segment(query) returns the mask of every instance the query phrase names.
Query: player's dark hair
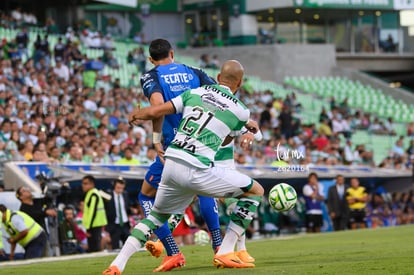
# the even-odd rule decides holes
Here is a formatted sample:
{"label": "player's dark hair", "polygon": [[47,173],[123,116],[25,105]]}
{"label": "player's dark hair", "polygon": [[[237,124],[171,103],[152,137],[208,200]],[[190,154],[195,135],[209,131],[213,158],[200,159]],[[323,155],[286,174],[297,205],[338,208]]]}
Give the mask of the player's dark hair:
{"label": "player's dark hair", "polygon": [[152,41],[149,47],[149,51],[150,55],[153,60],[158,61],[164,59],[168,57],[169,53],[172,49],[172,47],[170,43],[167,40],[163,39],[156,39]]}
{"label": "player's dark hair", "polygon": [[1,204],[0,205],[0,212],[5,212],[7,209],[5,205]]}

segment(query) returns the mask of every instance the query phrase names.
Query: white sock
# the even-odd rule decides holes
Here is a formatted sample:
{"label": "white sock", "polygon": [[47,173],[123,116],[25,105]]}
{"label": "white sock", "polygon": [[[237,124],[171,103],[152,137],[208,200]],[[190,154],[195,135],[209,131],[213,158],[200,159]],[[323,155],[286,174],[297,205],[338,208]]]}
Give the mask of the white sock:
{"label": "white sock", "polygon": [[226,254],[232,252],[234,252],[234,248],[239,236],[236,232],[229,228],[226,231],[226,232],[219,250],[218,250],[217,254],[220,255]]}
{"label": "white sock", "polygon": [[245,240],[246,242],[246,234],[242,234],[238,239],[236,244],[237,246],[237,250],[235,251],[247,250],[246,247]]}
{"label": "white sock", "polygon": [[111,264],[111,266],[117,266],[122,273],[124,269],[126,264],[130,257],[142,247],[141,244],[135,237],[129,236],[121,250],[115,259]]}

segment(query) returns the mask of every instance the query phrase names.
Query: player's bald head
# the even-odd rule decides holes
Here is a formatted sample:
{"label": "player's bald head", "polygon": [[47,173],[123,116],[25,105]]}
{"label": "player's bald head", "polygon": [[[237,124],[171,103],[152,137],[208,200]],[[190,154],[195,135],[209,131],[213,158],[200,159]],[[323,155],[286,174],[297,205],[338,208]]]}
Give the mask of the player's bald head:
{"label": "player's bald head", "polygon": [[244,69],[240,62],[236,60],[228,60],[223,63],[218,78],[219,83],[228,86],[233,92],[239,88],[241,84],[244,74]]}

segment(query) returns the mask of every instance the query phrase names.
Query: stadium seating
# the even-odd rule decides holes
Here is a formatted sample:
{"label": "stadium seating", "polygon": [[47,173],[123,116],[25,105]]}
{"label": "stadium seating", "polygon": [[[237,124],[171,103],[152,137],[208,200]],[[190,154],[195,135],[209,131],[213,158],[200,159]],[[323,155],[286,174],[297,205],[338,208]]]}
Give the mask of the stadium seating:
{"label": "stadium seating", "polygon": [[[364,85],[358,81],[353,81],[344,77],[320,77],[316,78],[308,77],[286,77],[284,83],[314,97],[312,101],[319,103],[324,106],[329,110],[328,103],[328,98],[335,97],[337,102],[341,102],[347,97],[349,107],[352,106],[354,110],[358,109],[373,114],[378,117],[384,119],[391,117],[395,122],[395,129],[397,136],[392,136],[372,135],[365,131],[357,131],[352,137],[353,144],[365,144],[367,148],[371,149],[375,152],[374,159],[375,163],[380,163],[390,152],[399,135],[406,136],[406,131],[405,124],[414,120],[414,106],[406,103],[401,100],[397,100],[381,91]],[[315,100],[321,97],[324,101]],[[409,140],[405,140],[407,146]]]}
{"label": "stadium seating", "polygon": [[[381,118],[392,117],[396,123],[396,131],[398,135],[404,135],[406,130],[404,124],[408,122],[414,121],[414,106],[393,98],[381,91],[343,77],[321,77],[317,78],[307,77],[286,77],[284,84],[295,89],[286,88],[272,81],[265,81],[255,76],[248,75],[247,79],[255,91],[271,91],[275,97],[285,97],[295,91],[300,90],[296,94],[297,101],[302,105],[301,111],[298,115],[301,119],[303,124],[319,124],[319,115],[323,107],[329,110],[328,98],[334,96],[338,103],[347,98],[348,104],[365,112],[372,113]],[[107,66],[99,73],[103,75],[111,75],[113,79],[119,78],[122,87],[127,87],[130,82],[131,74],[139,74],[137,65],[127,63],[127,53],[136,48],[138,44],[128,41],[120,40],[114,42],[116,50],[112,52],[121,67],[117,70]],[[378,164],[389,152],[395,142],[396,137],[371,135],[366,131],[357,131],[352,138],[353,144],[364,144],[375,151],[375,160]],[[29,53],[33,53],[33,42],[38,34],[42,37],[47,33],[42,28],[30,28],[29,33],[30,42],[28,47]],[[92,49],[84,47],[80,44],[81,52],[94,59],[103,57],[104,52],[100,49]],[[176,53],[175,58],[176,62],[183,63],[193,66],[199,66],[196,59]],[[15,38],[18,30],[0,28],[0,36],[9,40]],[[53,49],[60,35],[50,34],[48,38],[50,49]],[[218,70],[212,69],[205,69],[206,73],[212,77],[217,76]],[[148,45],[138,45],[144,47],[145,52],[148,52]],[[51,61],[54,66],[54,60]],[[320,98],[325,100],[316,100]]]}
{"label": "stadium seating", "polygon": [[347,98],[348,100],[348,104],[364,111],[375,114],[380,117],[385,118],[392,117],[395,122],[406,123],[413,121],[414,107],[413,105],[409,105],[401,100],[397,100],[389,95],[385,95],[381,90],[377,90],[369,86],[365,86],[358,81],[353,81],[343,77],[322,77],[318,78],[302,77],[287,77],[284,82],[286,84],[303,91],[303,92],[311,94],[327,99],[334,96],[337,101],[340,102]]}

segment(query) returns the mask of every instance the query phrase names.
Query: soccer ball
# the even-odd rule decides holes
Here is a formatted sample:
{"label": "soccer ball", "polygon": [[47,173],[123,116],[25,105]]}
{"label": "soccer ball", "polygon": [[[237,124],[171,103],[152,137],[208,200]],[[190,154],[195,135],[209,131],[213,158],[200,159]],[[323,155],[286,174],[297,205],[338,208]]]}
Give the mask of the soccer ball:
{"label": "soccer ball", "polygon": [[197,245],[201,245],[203,246],[209,244],[210,240],[210,237],[208,233],[204,230],[198,230],[194,235],[194,243]]}
{"label": "soccer ball", "polygon": [[281,183],[276,185],[270,190],[268,199],[270,204],[272,207],[274,209],[281,212],[290,210],[294,207],[297,201],[297,194],[294,188],[288,184],[284,183]]}

